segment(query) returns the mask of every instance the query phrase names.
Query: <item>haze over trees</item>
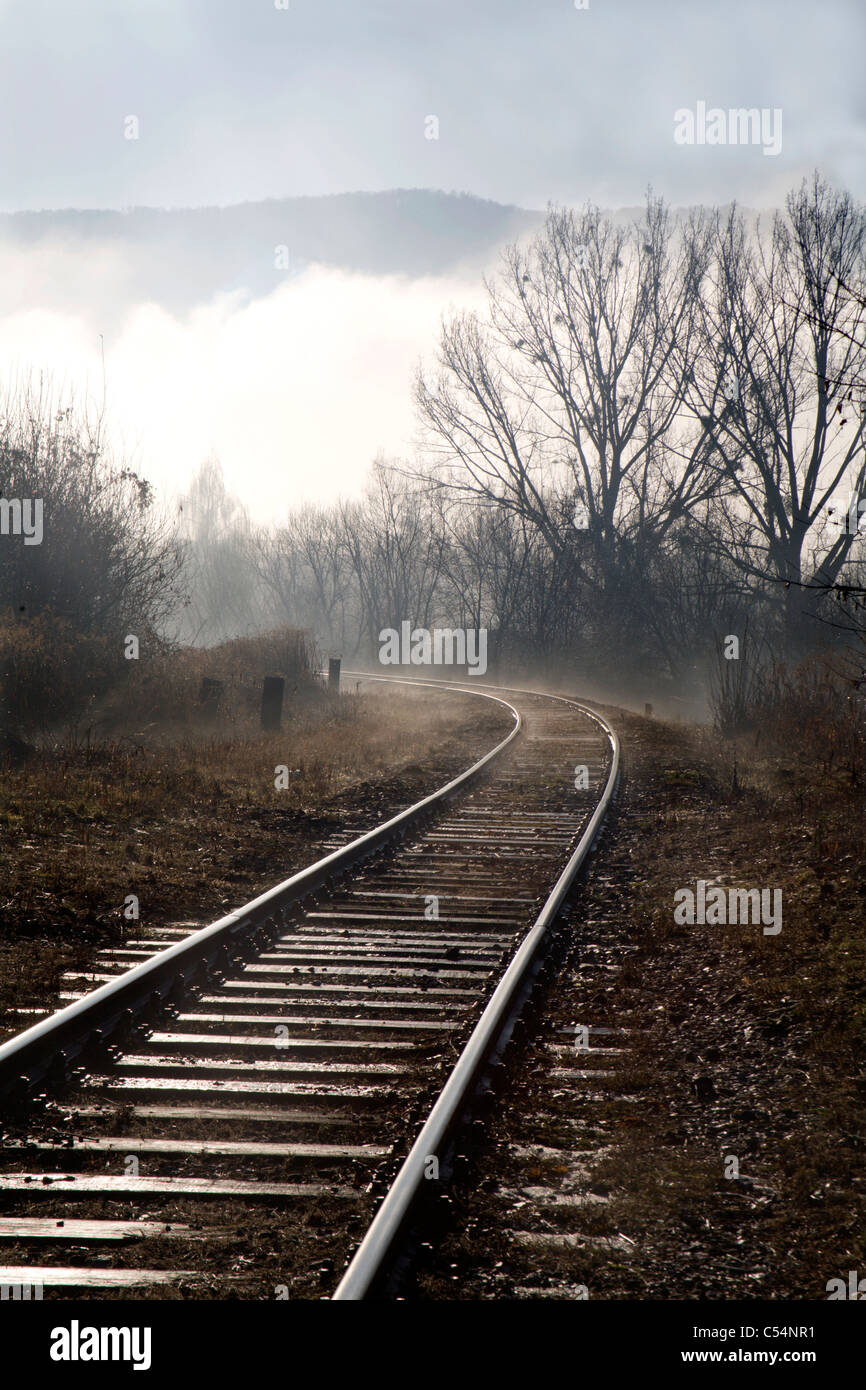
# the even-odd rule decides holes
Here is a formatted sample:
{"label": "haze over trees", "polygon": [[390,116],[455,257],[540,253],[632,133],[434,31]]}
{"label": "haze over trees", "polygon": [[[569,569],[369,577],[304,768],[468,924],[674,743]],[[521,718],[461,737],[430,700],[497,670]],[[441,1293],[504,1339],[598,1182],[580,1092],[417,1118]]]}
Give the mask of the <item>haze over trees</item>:
{"label": "haze over trees", "polygon": [[584,210],[552,208],[536,233],[509,246],[489,283],[484,312],[455,312],[444,319],[437,358],[420,366],[415,387],[420,447],[413,461],[377,459],[363,498],[327,506],[301,506],[266,527],[253,525],[240,501],[227,493],[217,459],[208,460],[179,504],[174,531],[156,522],[146,482],[102,459],[98,439],[40,411],[20,410],[0,439],[6,489],[41,487],[56,527],[36,557],[3,541],[3,598],[8,626],[19,593],[32,615],[48,610],[89,635],[139,621],[182,641],[204,644],[279,625],[309,629],[320,646],[356,662],[376,662],[380,630],[401,626],[487,628],[490,675],[585,672],[648,691],[693,695],[714,675],[723,636],[737,633],[749,649],[749,675],[780,661],[793,667],[818,651],[861,652],[864,539],[846,522],[850,500],[866,493],[866,340],[864,336],[864,208],[815,174],[768,220],[708,207],[677,214],[650,191],[642,214],[627,221]]}
{"label": "haze over trees", "polygon": [[844,629],[858,629],[856,593],[837,603],[840,587],[862,584],[863,540],[838,520],[864,488],[864,307],[848,286],[863,284],[864,210],[817,176],[790,195],[785,208],[765,225],[734,210],[698,209],[679,217],[650,193],[643,218],[618,226],[594,209],[553,210],[533,240],[510,247],[489,287],[485,314],[456,313],[443,324],[438,360],[420,369],[415,393],[423,437],[415,464],[378,461],[363,501],[329,507],[301,508],[278,525],[246,535],[248,562],[266,611],[312,627],[323,643],[359,660],[375,659],[378,631],[401,623],[489,628],[493,659],[529,671],[580,666],[694,689],[712,664],[721,635],[751,630],[778,657],[794,663]]}

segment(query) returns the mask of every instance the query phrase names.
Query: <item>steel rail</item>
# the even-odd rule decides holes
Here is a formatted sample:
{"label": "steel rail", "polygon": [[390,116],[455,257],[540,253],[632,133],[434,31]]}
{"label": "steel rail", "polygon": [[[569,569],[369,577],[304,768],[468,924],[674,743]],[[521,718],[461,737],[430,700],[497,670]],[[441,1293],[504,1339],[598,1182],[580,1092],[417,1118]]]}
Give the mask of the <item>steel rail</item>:
{"label": "steel rail", "polygon": [[620,771],[621,745],[615,730],[603,718],[579,702],[540,691],[520,691],[506,686],[492,688],[558,700],[579,710],[601,727],[611,743],[611,762],[604,791],[583,834],[535,922],[523,940],[484,1011],[332,1297],[336,1301],[357,1301],[365,1298],[381,1278],[425,1181],[425,1168],[430,1157],[439,1155],[472,1097],[486,1067],[505,1046],[532,985],[549,932],[578,873],[595,842],[616,789]]}
{"label": "steel rail", "polygon": [[523,722],[515,706],[483,689],[387,677],[393,683],[459,691],[491,700],[505,707],[514,717],[514,726],[506,737],[460,775],[383,823],[297,873],[241,907],[206,926],[1,1044],[0,1049],[0,1093],[28,1086],[96,1040],[104,1040],[123,1019],[128,1020],[155,998],[166,996],[201,967],[223,957],[243,933],[253,933],[351,867],[401,836],[473,779],[518,736]]}

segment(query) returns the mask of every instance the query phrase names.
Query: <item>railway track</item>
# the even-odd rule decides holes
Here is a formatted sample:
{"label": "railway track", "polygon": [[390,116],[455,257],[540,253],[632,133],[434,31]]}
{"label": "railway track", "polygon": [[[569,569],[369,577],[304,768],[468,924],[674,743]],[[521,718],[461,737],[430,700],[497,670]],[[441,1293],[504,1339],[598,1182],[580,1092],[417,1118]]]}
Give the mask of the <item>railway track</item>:
{"label": "railway track", "polygon": [[5,1114],[0,1163],[0,1284],[34,1285],[49,1297],[364,1297],[380,1286],[399,1251],[425,1183],[442,1181],[460,1119],[515,1024],[567,890],[601,823],[616,778],[618,747],[614,733],[591,711],[555,696],[473,690],[508,707],[515,723],[509,736],[459,779],[215,924],[177,923],[153,928],[101,953],[94,979],[69,981],[64,1009],[0,1046],[0,1084]]}
{"label": "railway track", "polygon": [[[522,1019],[526,1026],[495,1076],[496,1098],[477,1144],[470,1129],[460,1140],[461,1153],[448,1189],[448,1223],[429,1222],[437,1237],[420,1241],[402,1294],[413,1299],[509,1300],[598,1300],[615,1271],[628,1284],[635,1256],[645,1253],[645,1242],[623,1212],[622,1191],[609,1166],[625,1133],[641,1120],[643,1095],[635,1082],[634,1021],[621,980],[636,947],[622,918],[620,886],[609,877],[610,844],[588,887],[565,913],[565,927],[551,966]],[[623,853],[619,869],[631,867]]]}

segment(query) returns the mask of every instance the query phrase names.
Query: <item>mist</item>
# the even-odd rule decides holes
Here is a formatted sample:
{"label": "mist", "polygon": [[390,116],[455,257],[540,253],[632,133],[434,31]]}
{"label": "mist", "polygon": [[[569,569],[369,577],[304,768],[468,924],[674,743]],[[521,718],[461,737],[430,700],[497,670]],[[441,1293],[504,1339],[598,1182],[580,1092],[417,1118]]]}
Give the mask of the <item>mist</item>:
{"label": "mist", "polygon": [[105,395],[109,437],[114,447],[168,498],[184,489],[196,467],[210,454],[220,458],[228,487],[242,499],[254,520],[267,522],[301,501],[321,502],[359,493],[372,460],[381,453],[406,457],[412,446],[411,380],[417,361],[435,346],[442,312],[457,304],[471,305],[479,299],[479,277],[374,275],[314,265],[287,275],[273,292],[253,299],[244,290],[222,293],[182,314],[153,302],[130,303],[111,332],[101,335],[100,306],[110,302],[118,260],[117,248],[103,246],[81,260],[53,248],[73,284],[85,277],[93,292],[91,313],[53,306],[44,289],[45,249],[6,251],[2,258],[5,282],[28,296],[33,307],[16,309],[0,317],[0,374],[8,380],[44,371],[62,392],[69,390],[98,410]]}

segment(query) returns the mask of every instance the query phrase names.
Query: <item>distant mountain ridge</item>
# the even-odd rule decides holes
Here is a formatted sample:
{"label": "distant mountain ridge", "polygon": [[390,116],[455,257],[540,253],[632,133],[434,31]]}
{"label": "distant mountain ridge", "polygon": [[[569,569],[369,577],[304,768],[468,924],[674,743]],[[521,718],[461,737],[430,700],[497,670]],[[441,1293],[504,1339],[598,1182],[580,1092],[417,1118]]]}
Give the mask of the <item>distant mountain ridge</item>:
{"label": "distant mountain ridge", "polygon": [[[239,295],[242,301],[264,297],[313,264],[364,274],[416,277],[462,275],[474,279],[494,267],[501,246],[538,230],[546,214],[469,195],[424,189],[397,190],[286,198],[200,208],[64,209],[0,213],[0,315],[37,308],[74,311],[106,331],[118,326],[131,306],[153,303],[173,314],[183,314],[224,294]],[[619,225],[641,217],[643,208],[629,207],[604,212]]]}
{"label": "distant mountain ridge", "polygon": [[66,209],[0,214],[0,248],[34,248],[48,240],[71,252],[111,247],[122,251],[137,296],[177,308],[198,303],[218,292],[245,290],[254,297],[274,290],[285,273],[285,264],[278,265],[277,248],[286,247],[290,273],[314,263],[374,274],[436,275],[487,264],[496,247],[535,229],[545,215],[463,194],[417,189],[400,189],[381,193],[357,193],[278,199],[219,207],[168,209],[141,207],[122,210]]}

